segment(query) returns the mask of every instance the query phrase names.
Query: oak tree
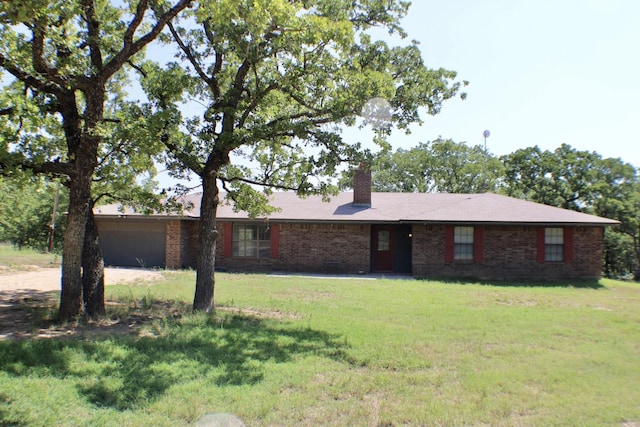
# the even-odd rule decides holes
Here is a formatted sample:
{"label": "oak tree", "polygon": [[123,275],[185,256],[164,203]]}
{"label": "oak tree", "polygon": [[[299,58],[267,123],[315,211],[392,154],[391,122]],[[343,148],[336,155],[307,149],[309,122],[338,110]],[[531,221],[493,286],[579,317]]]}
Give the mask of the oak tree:
{"label": "oak tree", "polygon": [[[193,172],[202,184],[197,272],[194,309],[208,311],[213,305],[216,228],[216,212],[222,197],[235,203],[235,207],[256,215],[269,213],[268,196],[272,190],[292,190],[301,195],[335,193],[336,187],[326,177],[334,176],[343,161],[359,162],[367,152],[359,142],[343,140],[341,127],[354,125],[369,99],[382,99],[389,119],[376,125],[376,142],[383,145],[392,128],[406,129],[411,123],[420,122],[421,107],[427,114],[436,114],[445,100],[455,96],[466,82],[456,82],[456,72],[426,67],[416,42],[394,47],[371,36],[371,30],[377,27],[402,37],[406,36],[399,22],[408,11],[409,2],[382,0],[334,1],[327,0],[220,0],[204,1],[179,23],[169,25],[180,60],[184,62],[193,82],[193,98],[204,107],[202,113],[185,118],[186,138],[168,136],[163,139],[169,149],[166,160],[176,173]],[[158,105],[168,106],[158,93]]]}
{"label": "oak tree", "polygon": [[[4,125],[2,147],[0,153],[0,168],[6,169],[14,165],[42,173],[48,173],[67,177],[69,200],[67,224],[64,238],[59,318],[73,319],[82,310],[82,268],[85,233],[92,204],[91,188],[104,138],[109,132],[109,118],[104,106],[114,89],[116,94],[126,76],[122,71],[140,57],[146,46],[156,39],[168,22],[191,4],[191,0],[162,1],[134,0],[115,3],[104,0],[61,0],[55,1],[26,0],[0,2],[0,68],[6,72],[4,83],[11,96],[4,96],[0,112],[7,121]],[[30,122],[29,132],[37,138],[26,137],[22,132],[25,122]],[[101,268],[99,264],[87,269]]]}
{"label": "oak tree", "polygon": [[[409,149],[398,149],[394,152],[382,152],[374,157],[371,167],[373,173],[372,182],[375,191],[390,192],[441,192],[458,193],[497,192],[503,175],[503,167],[499,159],[487,152],[479,145],[471,146],[448,139],[440,139],[419,144]],[[342,187],[350,187],[352,181],[348,173],[341,181]]]}

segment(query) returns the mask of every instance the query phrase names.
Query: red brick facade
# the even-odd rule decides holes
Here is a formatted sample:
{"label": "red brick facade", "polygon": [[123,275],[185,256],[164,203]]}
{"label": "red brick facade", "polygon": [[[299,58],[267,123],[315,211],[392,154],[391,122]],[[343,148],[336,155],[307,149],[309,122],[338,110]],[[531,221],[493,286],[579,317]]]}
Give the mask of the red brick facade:
{"label": "red brick facade", "polygon": [[565,262],[540,262],[539,257],[538,233],[539,227],[513,226],[501,226],[483,227],[481,247],[482,247],[482,260],[445,262],[445,226],[413,226],[413,275],[419,277],[471,277],[481,279],[535,279],[539,280],[575,278],[599,278],[601,274],[603,235],[603,227],[579,227],[573,229],[571,246],[573,256]]}
{"label": "red brick facade", "polygon": [[[447,225],[412,225],[410,247],[412,273],[415,277],[498,279],[506,280],[521,279],[553,279],[600,278],[603,240],[603,227],[579,227],[566,229],[565,235],[571,238],[564,244],[569,252],[562,262],[540,262],[539,227],[529,226],[494,226],[476,227],[473,261],[456,261],[447,255],[448,248]],[[271,224],[271,258],[245,258],[232,256],[230,236],[225,236],[232,231],[232,224],[218,222],[219,235],[216,250],[216,267],[230,271],[265,272],[278,271],[332,273],[368,273],[372,271],[371,225],[362,224],[298,223]],[[195,267],[195,251],[197,244],[197,221],[168,221],[167,226],[167,268]]]}
{"label": "red brick facade", "polygon": [[225,251],[225,232],[229,232],[230,228],[219,222],[218,226],[220,234],[217,242],[216,259],[217,267],[237,271],[279,271],[302,272],[335,273],[354,273],[360,271],[369,272],[370,232],[370,227],[366,225],[349,225],[290,223],[272,225],[271,236],[272,241],[277,238],[279,244],[276,252],[272,246],[272,258],[237,258],[230,256],[230,251]]}
{"label": "red brick facade", "polygon": [[187,268],[196,268],[196,259],[195,257],[198,239],[198,221],[191,221],[171,220],[166,223],[166,268],[174,269]]}

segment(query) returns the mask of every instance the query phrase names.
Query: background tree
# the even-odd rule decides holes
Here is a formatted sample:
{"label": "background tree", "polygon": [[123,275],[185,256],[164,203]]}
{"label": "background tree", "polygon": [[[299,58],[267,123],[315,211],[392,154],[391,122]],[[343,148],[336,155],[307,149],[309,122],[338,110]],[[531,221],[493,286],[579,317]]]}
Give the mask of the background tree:
{"label": "background tree", "polygon": [[[18,2],[0,2],[0,67],[13,77],[7,85],[10,96],[3,96],[2,114],[5,119],[3,135],[5,139],[0,154],[0,167],[5,170],[16,164],[39,172],[55,174],[68,177],[69,203],[67,225],[64,238],[61,293],[59,315],[60,319],[72,319],[80,312],[82,305],[82,259],[86,228],[92,204],[91,187],[103,138],[108,134],[108,119],[105,115],[105,103],[113,89],[118,89],[125,76],[122,72],[125,66],[136,58],[148,44],[158,36],[167,23],[190,4],[191,0],[179,0],[173,5],[167,2],[126,1],[116,5],[104,0],[45,1],[29,0]],[[21,126],[29,120],[32,133],[39,137],[34,139],[26,137]],[[13,126],[15,133],[12,139],[10,130]]]}
{"label": "background tree", "polygon": [[[486,152],[482,146],[469,146],[464,143],[457,143],[450,139],[437,139],[437,140],[419,144],[415,147],[408,149],[399,149],[394,152],[383,152],[375,156],[370,167],[373,173],[372,182],[374,191],[391,192],[429,192],[474,193],[489,191],[497,192],[503,173],[501,160]],[[350,188],[352,184],[352,173],[347,171],[339,183],[342,188]]]}
{"label": "background tree", "polygon": [[640,281],[640,182],[638,176],[638,171],[633,165],[624,162],[620,159],[607,158],[600,161],[597,171],[599,177],[594,189],[595,196],[592,209],[595,214],[620,221],[620,226],[613,228],[607,228],[605,235],[604,271],[609,276],[621,276],[634,272],[635,279]]}
{"label": "background tree", "polygon": [[[304,195],[313,193],[332,194],[337,189],[321,178],[333,175],[342,161],[359,161],[364,153],[362,145],[342,140],[339,125],[353,125],[367,100],[378,97],[389,101],[390,122],[376,129],[377,142],[383,144],[393,125],[402,128],[420,120],[418,108],[425,107],[430,114],[438,113],[443,101],[455,95],[462,84],[453,82],[455,72],[426,68],[415,43],[401,47],[389,47],[385,42],[373,40],[367,31],[375,25],[404,36],[399,20],[407,13],[408,1],[364,0],[351,2],[315,1],[220,0],[201,2],[182,27],[170,25],[171,33],[196,87],[193,95],[206,107],[203,115],[185,120],[189,138],[164,137],[170,151],[165,161],[179,174],[187,170],[198,176],[202,184],[199,242],[194,310],[209,310],[213,302],[216,229],[216,212],[220,199],[219,183],[238,209],[246,210],[255,215],[269,213],[268,194],[271,189],[289,189]],[[267,186],[266,194],[256,190],[254,185]]]}
{"label": "background tree", "polygon": [[[8,242],[19,248],[28,247],[43,251],[48,249],[55,195],[57,190],[57,183],[52,183],[41,177],[34,177],[27,173],[26,176],[7,178],[0,178],[0,242]],[[62,250],[62,240],[66,218],[63,213],[67,204],[67,196],[63,186],[59,196],[59,205],[64,208],[58,210],[54,229],[53,244],[53,251],[58,252]]]}
{"label": "background tree", "polygon": [[577,150],[568,145],[564,144],[553,151],[543,151],[537,147],[522,149],[503,157],[506,172],[505,192],[509,195],[550,205],[598,215],[621,221],[621,226],[607,229],[605,239],[604,270],[608,275],[620,275],[637,270],[640,258],[638,247],[640,198],[637,171],[635,167],[618,159],[603,159],[598,153]]}
{"label": "background tree", "polygon": [[588,211],[593,204],[595,193],[595,187],[599,179],[599,169],[601,158],[597,153],[593,152],[575,150],[569,145],[563,144],[552,152],[548,151],[542,151],[538,146],[518,150],[511,154],[502,157],[505,168],[506,180],[506,186],[505,190],[508,195],[563,208],[580,211]]}

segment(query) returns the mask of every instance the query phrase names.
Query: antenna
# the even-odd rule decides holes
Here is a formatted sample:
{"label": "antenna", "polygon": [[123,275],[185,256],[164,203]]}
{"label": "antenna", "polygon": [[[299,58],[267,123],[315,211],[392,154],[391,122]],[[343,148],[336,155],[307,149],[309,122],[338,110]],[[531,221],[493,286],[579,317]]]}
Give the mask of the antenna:
{"label": "antenna", "polygon": [[483,166],[482,177],[482,191],[485,192],[487,191],[487,183],[486,174],[487,144],[486,142],[488,137],[490,136],[490,131],[485,129],[483,133],[484,141]]}

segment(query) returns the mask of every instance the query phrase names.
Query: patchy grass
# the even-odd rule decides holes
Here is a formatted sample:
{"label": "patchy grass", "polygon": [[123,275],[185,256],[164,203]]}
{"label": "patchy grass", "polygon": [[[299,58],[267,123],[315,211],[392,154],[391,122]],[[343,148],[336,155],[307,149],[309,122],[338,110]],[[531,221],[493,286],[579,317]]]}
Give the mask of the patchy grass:
{"label": "patchy grass", "polygon": [[11,245],[4,243],[0,243],[0,273],[3,271],[23,271],[38,268],[59,267],[61,259],[57,254],[51,253],[44,253],[28,248],[18,250]]}
{"label": "patchy grass", "polygon": [[[381,426],[416,425],[566,426],[581,425],[632,425],[640,420],[640,310],[640,285],[604,280],[597,286],[520,286],[404,280],[352,280],[217,274],[216,300],[219,304],[216,314],[190,314],[194,277],[193,272],[167,273],[162,283],[107,287],[111,317],[101,325],[79,324],[72,334],[56,338],[0,341],[0,425],[191,425],[200,415],[211,412],[234,412],[250,426],[345,425]],[[126,333],[108,326],[119,320]]]}

